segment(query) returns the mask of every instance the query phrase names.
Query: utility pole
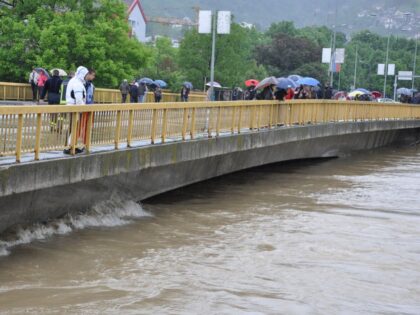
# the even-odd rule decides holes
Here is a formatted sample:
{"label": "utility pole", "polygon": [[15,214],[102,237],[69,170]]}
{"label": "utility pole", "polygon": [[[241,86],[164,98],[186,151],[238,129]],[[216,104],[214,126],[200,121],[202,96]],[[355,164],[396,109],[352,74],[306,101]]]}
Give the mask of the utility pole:
{"label": "utility pole", "polygon": [[386,97],[386,85],[387,81],[388,65],[389,49],[390,37],[391,33],[389,32],[387,41],[386,58],[385,62],[384,77],[384,84],[383,93],[383,97]]}
{"label": "utility pole", "polygon": [[413,64],[413,71],[412,76],[413,74],[412,81],[412,90],[414,90],[414,84],[416,72],[416,66],[417,52],[417,48],[418,40],[416,35],[415,40],[415,50]]}
{"label": "utility pole", "polygon": [[210,94],[211,98],[213,98],[214,86],[214,77],[215,57],[216,37],[216,32],[217,24],[216,26],[217,20],[217,10],[212,16],[212,45],[211,62],[210,81]]}
{"label": "utility pole", "polygon": [[356,85],[357,71],[358,54],[358,46],[356,45],[355,61],[354,72],[353,89],[356,89]]}

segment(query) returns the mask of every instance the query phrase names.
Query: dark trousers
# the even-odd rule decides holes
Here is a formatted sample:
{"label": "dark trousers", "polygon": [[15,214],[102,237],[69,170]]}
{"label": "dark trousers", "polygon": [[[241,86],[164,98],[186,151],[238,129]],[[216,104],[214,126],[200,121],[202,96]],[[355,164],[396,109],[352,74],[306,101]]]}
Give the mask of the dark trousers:
{"label": "dark trousers", "polygon": [[127,95],[128,94],[122,94],[122,103],[126,103]]}
{"label": "dark trousers", "polygon": [[36,101],[37,99],[37,94],[38,88],[36,84],[32,82],[31,83],[31,87],[33,96],[32,100],[33,98],[33,101]]}

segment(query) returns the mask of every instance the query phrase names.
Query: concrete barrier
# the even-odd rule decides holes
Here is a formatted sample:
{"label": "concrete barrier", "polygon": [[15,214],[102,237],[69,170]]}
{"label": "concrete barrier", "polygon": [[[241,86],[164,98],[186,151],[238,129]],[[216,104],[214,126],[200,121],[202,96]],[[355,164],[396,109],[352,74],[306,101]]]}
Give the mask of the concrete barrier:
{"label": "concrete barrier", "polygon": [[266,164],[290,160],[338,156],[353,151],[371,149],[396,143],[411,143],[418,142],[420,138],[420,121],[412,120],[404,121],[391,121],[359,122],[284,127],[263,131],[188,141],[183,141],[58,159],[11,165],[0,167],[0,233],[17,224],[27,224],[59,217],[67,213],[75,213],[83,211],[114,194],[139,201],[152,196],[187,185],[229,173]]}

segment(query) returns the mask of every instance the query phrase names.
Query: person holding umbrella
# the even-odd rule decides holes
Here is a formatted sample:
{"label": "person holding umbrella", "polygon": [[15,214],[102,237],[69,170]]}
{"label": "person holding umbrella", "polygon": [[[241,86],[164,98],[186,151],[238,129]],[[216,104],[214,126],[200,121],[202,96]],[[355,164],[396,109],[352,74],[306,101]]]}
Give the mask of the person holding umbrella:
{"label": "person holding umbrella", "polygon": [[38,78],[37,82],[38,92],[38,97],[37,101],[38,105],[40,103],[41,95],[43,94],[43,90],[46,82],[48,79],[47,75],[42,71],[41,71]]}
{"label": "person holding umbrella", "polygon": [[189,96],[190,90],[189,86],[186,86],[188,85],[184,83],[181,90],[181,101],[184,102],[188,102],[188,98]]}
{"label": "person holding umbrella", "polygon": [[32,92],[33,96],[33,101],[34,103],[37,99],[37,91],[38,89],[37,84],[39,76],[35,68],[34,68],[30,74],[29,77],[29,82],[31,85]]}

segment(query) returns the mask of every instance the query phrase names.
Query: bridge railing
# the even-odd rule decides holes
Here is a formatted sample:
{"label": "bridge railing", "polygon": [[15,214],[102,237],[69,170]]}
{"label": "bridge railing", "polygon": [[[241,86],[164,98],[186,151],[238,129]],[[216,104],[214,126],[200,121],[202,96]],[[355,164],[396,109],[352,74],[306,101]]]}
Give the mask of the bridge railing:
{"label": "bridge railing", "polygon": [[129,147],[144,144],[164,143],[169,140],[173,141],[190,140],[199,137],[209,137],[260,130],[265,130],[282,125],[297,125],[352,121],[412,119],[420,119],[420,106],[401,104],[393,104],[333,101],[302,100],[286,102],[268,101],[202,102],[93,105],[84,105],[0,106],[0,156],[15,156],[17,162],[21,162],[23,153],[34,153],[33,159],[38,160],[42,152],[62,150],[71,145],[71,154],[75,154],[75,148],[78,143],[83,143],[88,153],[96,146],[113,145],[116,150],[122,147]]}
{"label": "bridge railing", "polygon": [[[7,101],[7,100],[20,101],[32,101],[32,92],[30,84],[19,83],[0,82],[0,100]],[[121,92],[117,89],[111,89],[95,88],[95,93],[94,97],[95,103],[117,103],[121,102]],[[162,92],[162,102],[176,102],[180,101],[180,93],[174,93]],[[189,101],[206,101],[206,95],[197,93],[191,93],[189,96]],[[146,102],[154,102],[154,96],[152,92],[148,92],[146,95]]]}

